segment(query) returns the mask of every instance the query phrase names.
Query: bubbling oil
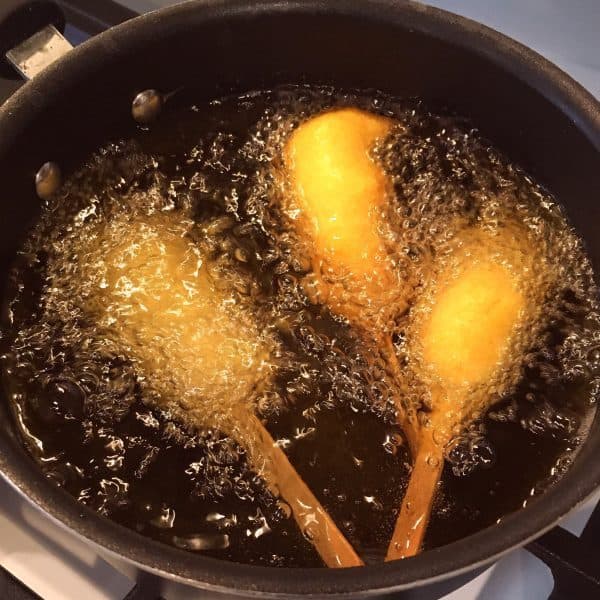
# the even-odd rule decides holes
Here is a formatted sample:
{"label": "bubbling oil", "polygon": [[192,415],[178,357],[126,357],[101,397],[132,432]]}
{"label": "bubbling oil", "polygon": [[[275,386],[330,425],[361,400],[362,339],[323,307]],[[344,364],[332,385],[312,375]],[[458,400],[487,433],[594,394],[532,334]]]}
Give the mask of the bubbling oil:
{"label": "bubbling oil", "polygon": [[[193,89],[175,96],[157,124],[128,140],[105,146],[69,177],[59,194],[44,204],[41,217],[26,241],[13,271],[2,340],[4,380],[23,439],[47,476],[93,509],[148,536],[183,549],[242,562],[294,566],[320,566],[307,531],[298,531],[286,503],[267,485],[250,456],[239,408],[259,414],[292,463],[366,562],[382,561],[411,469],[404,436],[395,424],[393,399],[396,394],[426,417],[430,391],[414,368],[418,355],[410,343],[413,314],[380,306],[371,319],[391,334],[406,376],[400,390],[388,376],[383,354],[366,350],[360,334],[307,289],[315,247],[294,229],[282,198],[283,149],[292,131],[309,117],[333,107],[356,107],[388,117],[394,125],[373,149],[372,158],[383,168],[388,183],[380,233],[408,303],[426,304],[435,265],[445,265],[462,231],[472,226],[494,233],[517,221],[537,250],[530,268],[546,290],[534,299],[541,318],[520,351],[523,357],[507,385],[489,382],[495,406],[455,435],[446,450],[446,466],[425,545],[438,546],[490,525],[542,492],[566,470],[586,432],[600,385],[600,331],[593,274],[581,243],[554,199],[460,118],[430,113],[421,102],[399,100],[377,93],[345,93],[326,88],[288,87],[199,103]],[[343,279],[330,282],[343,289]]]}

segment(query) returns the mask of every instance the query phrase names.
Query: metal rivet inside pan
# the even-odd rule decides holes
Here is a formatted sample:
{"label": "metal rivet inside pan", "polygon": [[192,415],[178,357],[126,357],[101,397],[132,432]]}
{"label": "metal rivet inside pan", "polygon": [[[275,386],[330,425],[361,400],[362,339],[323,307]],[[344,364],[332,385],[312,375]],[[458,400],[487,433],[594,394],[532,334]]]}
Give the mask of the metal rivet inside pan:
{"label": "metal rivet inside pan", "polygon": [[152,89],[148,89],[141,92],[136,95],[132,103],[131,113],[133,117],[138,123],[147,124],[155,120],[161,112],[164,102],[164,98],[162,94],[156,90]]}
{"label": "metal rivet inside pan", "polygon": [[62,176],[60,168],[55,162],[45,162],[35,175],[35,183],[37,195],[42,199],[47,200],[60,188],[62,181]]}

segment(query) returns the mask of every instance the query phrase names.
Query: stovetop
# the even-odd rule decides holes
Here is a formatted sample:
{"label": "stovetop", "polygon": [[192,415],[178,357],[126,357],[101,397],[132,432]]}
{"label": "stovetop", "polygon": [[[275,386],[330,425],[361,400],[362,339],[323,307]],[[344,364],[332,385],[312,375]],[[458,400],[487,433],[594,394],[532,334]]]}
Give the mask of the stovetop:
{"label": "stovetop", "polygon": [[[134,568],[100,555],[94,549],[39,511],[6,483],[0,481],[0,598],[11,600],[30,600],[37,597],[46,600],[142,600],[176,600],[180,598],[204,597],[178,585],[144,575]],[[446,596],[442,600],[529,600],[564,599],[591,600],[600,598],[600,492],[558,526],[525,549],[513,551],[458,590]],[[110,0],[65,0],[60,2],[67,17],[66,37],[75,45],[113,25],[135,16],[135,12]],[[589,67],[566,65],[569,72],[596,93],[600,91],[598,73],[592,69],[590,79]],[[0,104],[21,85],[20,79],[0,79]],[[460,12],[461,4],[468,5],[470,0],[432,0],[433,4]],[[122,0],[128,4],[146,8],[153,5],[173,3],[165,0]],[[483,1],[472,10],[481,9]]]}

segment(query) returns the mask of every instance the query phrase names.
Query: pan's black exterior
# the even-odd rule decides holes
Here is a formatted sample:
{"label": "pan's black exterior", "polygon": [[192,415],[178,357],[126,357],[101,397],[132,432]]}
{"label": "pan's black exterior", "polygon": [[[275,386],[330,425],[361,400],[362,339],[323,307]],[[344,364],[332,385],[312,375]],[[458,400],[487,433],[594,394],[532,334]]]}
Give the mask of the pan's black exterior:
{"label": "pan's black exterior", "polygon": [[[244,90],[285,83],[310,82],[357,88],[375,88],[399,95],[418,95],[470,117],[491,140],[548,187],[564,205],[571,220],[585,240],[596,269],[600,268],[600,117],[600,105],[565,74],[528,49],[476,23],[416,3],[387,0],[262,1],[210,0],[192,2],[146,15],[106,32],[75,50],[24,87],[0,109],[0,281],[5,277],[18,243],[36,215],[38,203],[32,183],[35,171],[46,160],[57,160],[67,171],[79,163],[86,153],[111,136],[126,136],[133,126],[129,113],[131,98],[141,89],[152,87],[167,91],[190,83],[208,97],[233,89]],[[100,517],[48,482],[24,451],[14,431],[4,400],[0,402],[0,470],[9,481],[56,519],[89,540],[152,571],[193,583],[204,589],[249,595],[338,595],[363,597],[412,589],[411,595],[448,578],[464,575],[544,532],[600,485],[600,421],[596,419],[572,469],[557,485],[519,512],[506,517],[501,523],[460,541],[400,562],[349,570],[288,570],[230,564],[191,554],[153,542]]]}

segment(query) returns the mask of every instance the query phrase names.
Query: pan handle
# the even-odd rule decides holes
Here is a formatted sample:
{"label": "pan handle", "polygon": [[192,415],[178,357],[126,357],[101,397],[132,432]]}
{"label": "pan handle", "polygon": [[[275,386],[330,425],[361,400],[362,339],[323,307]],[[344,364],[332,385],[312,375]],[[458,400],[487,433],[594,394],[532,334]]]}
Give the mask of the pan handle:
{"label": "pan handle", "polygon": [[62,35],[65,24],[65,17],[58,5],[54,2],[49,0],[0,0],[0,59],[0,75],[12,74],[11,65],[26,79],[30,79],[49,64],[72,48]]}

